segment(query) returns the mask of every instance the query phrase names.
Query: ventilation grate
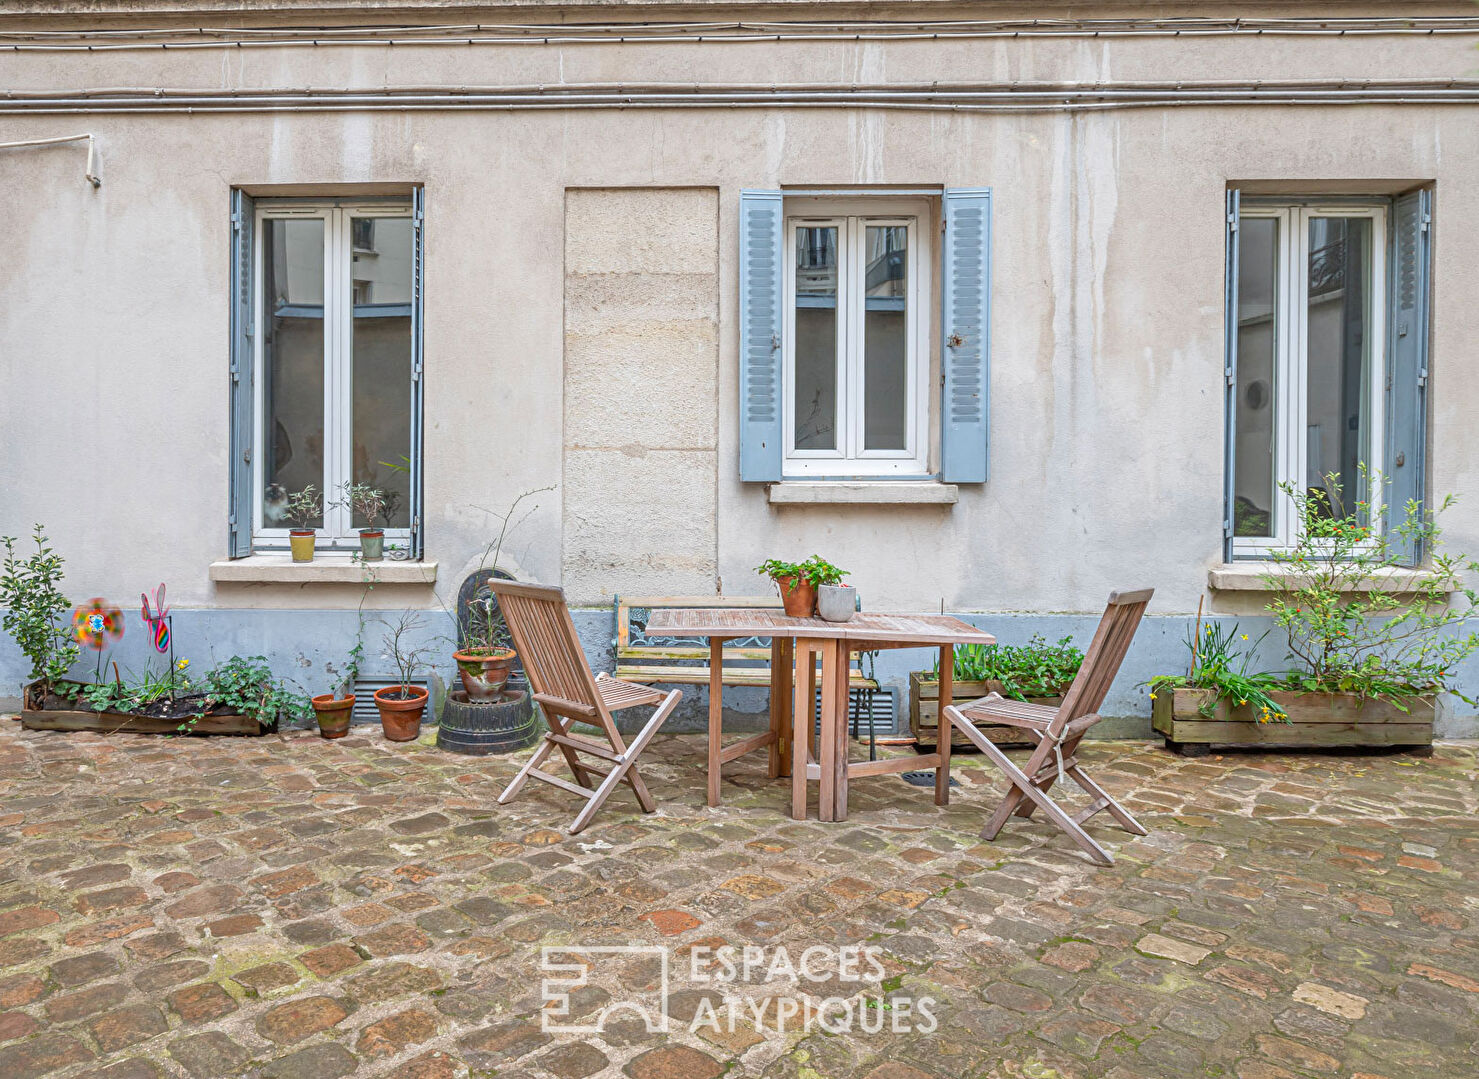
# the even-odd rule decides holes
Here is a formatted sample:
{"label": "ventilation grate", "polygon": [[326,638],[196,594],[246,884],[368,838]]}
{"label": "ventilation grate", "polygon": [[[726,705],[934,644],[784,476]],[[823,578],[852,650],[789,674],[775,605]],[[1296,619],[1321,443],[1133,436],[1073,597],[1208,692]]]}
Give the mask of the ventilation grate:
{"label": "ventilation grate", "polygon": [[[857,689],[850,690],[848,721],[849,734],[866,741],[870,736],[887,737],[897,733],[897,689],[893,687],[881,687],[872,691]],[[814,727],[819,733],[820,725],[820,688],[815,697],[813,715]]]}
{"label": "ventilation grate", "polygon": [[[351,724],[379,724],[380,718],[373,696],[375,691],[389,686],[401,684],[397,678],[359,678],[355,684],[355,702],[351,716]],[[411,684],[426,688],[426,683],[422,680],[414,680]],[[422,722],[429,722],[433,717],[424,716]]]}
{"label": "ventilation grate", "polygon": [[[900,773],[900,777],[906,782],[917,787],[934,787],[935,773],[932,769],[923,771],[910,771]],[[952,776],[949,780],[949,787],[960,787],[959,782]]]}

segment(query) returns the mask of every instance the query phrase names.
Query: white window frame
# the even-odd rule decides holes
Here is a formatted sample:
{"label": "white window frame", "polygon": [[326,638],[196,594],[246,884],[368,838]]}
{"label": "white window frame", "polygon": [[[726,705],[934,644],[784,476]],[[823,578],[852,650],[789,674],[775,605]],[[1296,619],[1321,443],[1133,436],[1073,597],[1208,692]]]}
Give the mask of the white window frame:
{"label": "white window frame", "polygon": [[[324,474],[318,486],[323,493],[324,513],[316,547],[318,552],[348,555],[359,549],[359,537],[349,507],[337,504],[340,483],[353,478],[353,332],[352,259],[354,251],[351,219],[363,217],[413,218],[412,202],[334,200],[257,201],[252,268],[254,322],[263,329],[253,336],[253,429],[255,446],[264,448],[272,434],[266,430],[265,385],[265,327],[270,316],[263,288],[266,267],[262,264],[266,222],[276,219],[319,219],[324,221],[325,250],[324,269]],[[252,454],[253,550],[287,550],[290,528],[265,527],[263,515],[265,452]],[[384,528],[385,544],[410,547],[411,528]]]}
{"label": "white window frame", "polygon": [[[920,247],[927,240],[924,225],[930,220],[928,204],[920,200],[874,199],[852,200],[805,200],[799,205],[789,204],[785,218],[785,296],[783,320],[783,421],[785,428],[784,476],[788,478],[925,477],[928,473],[930,339],[927,303],[930,296],[930,258]],[[907,229],[906,303],[909,314],[906,326],[909,401],[906,410],[906,444],[904,450],[864,450],[864,341],[865,246],[868,227],[903,227]],[[796,233],[800,227],[837,227],[838,231],[838,360],[836,372],[837,448],[832,450],[798,450],[795,444]]]}
{"label": "white window frame", "polygon": [[[1277,486],[1292,479],[1296,490],[1302,490],[1308,469],[1307,423],[1308,419],[1308,316],[1309,220],[1318,217],[1366,218],[1371,220],[1371,258],[1368,395],[1370,443],[1366,465],[1373,480],[1381,474],[1385,439],[1387,259],[1387,207],[1379,205],[1332,202],[1315,204],[1245,204],[1239,213],[1240,221],[1271,218],[1279,221],[1278,254],[1279,285],[1275,304],[1275,387],[1271,405],[1275,410],[1275,485],[1269,537],[1233,536],[1234,555],[1254,559],[1294,546],[1298,505]],[[1381,484],[1373,482],[1369,493],[1371,522],[1380,522],[1383,512]]]}

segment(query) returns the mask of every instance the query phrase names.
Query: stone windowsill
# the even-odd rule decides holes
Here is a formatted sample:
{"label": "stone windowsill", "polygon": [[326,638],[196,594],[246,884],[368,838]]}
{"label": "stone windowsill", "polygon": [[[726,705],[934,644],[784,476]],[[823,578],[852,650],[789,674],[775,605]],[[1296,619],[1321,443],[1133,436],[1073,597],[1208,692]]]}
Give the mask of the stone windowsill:
{"label": "stone windowsill", "polygon": [[233,584],[362,584],[371,575],[375,584],[433,584],[436,579],[438,565],[437,561],[385,561],[377,563],[356,562],[346,555],[318,555],[312,562],[294,563],[288,553],[254,555],[244,558],[214,561],[209,568],[209,577],[213,582]]}
{"label": "stone windowsill", "polygon": [[[1264,576],[1277,568],[1274,563],[1249,561],[1213,566],[1208,572],[1208,585],[1214,591],[1270,592],[1273,588]],[[1391,568],[1374,571],[1371,580],[1353,591],[1403,593],[1412,591],[1416,587],[1433,579],[1429,570]],[[1292,580],[1296,575],[1290,571],[1282,570],[1283,576]]]}
{"label": "stone windowsill", "polygon": [[958,486],[934,481],[813,481],[792,480],[771,484],[767,490],[770,504],[880,504],[903,505],[911,504],[948,505],[958,502]]}

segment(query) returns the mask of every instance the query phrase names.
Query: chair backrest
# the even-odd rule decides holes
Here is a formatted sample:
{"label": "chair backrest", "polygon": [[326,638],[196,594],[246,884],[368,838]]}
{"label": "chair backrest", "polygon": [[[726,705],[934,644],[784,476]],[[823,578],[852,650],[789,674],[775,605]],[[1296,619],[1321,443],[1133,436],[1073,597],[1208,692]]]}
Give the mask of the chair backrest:
{"label": "chair backrest", "polygon": [[560,588],[494,579],[488,582],[489,588],[497,595],[500,609],[507,624],[536,697],[544,704],[565,702],[576,707],[560,711],[591,723],[604,712],[586,657]]}
{"label": "chair backrest", "polygon": [[1116,675],[1153,593],[1153,588],[1112,593],[1081,666],[1049,728],[1056,737],[1068,722],[1098,711]]}

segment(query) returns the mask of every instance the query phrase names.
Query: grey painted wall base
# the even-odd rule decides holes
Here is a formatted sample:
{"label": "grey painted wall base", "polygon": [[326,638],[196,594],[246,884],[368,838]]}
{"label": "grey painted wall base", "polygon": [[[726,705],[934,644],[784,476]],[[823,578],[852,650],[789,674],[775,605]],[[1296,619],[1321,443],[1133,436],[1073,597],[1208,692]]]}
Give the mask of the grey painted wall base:
{"label": "grey painted wall base", "polygon": [[[326,692],[336,683],[356,634],[357,616],[354,610],[175,609],[174,616],[175,656],[190,659],[194,675],[233,655],[264,656],[278,676],[291,679],[311,694]],[[1100,738],[1150,737],[1150,701],[1143,683],[1154,675],[1184,670],[1189,661],[1185,641],[1195,619],[1191,616],[1170,615],[1145,618],[1103,708],[1108,719],[1094,731]],[[1082,648],[1090,640],[1099,616],[1088,614],[960,614],[961,619],[993,632],[1002,643],[1023,643],[1036,634],[1052,642],[1069,635]],[[907,728],[908,674],[931,666],[935,653],[930,649],[901,649],[878,653],[875,672],[881,684],[899,689],[899,728]],[[572,615],[593,670],[612,670],[613,613],[609,608],[575,610]],[[768,695],[764,689],[736,687],[725,691],[726,731],[762,730],[768,711]],[[435,673],[450,683],[457,675],[451,661],[453,626],[445,611],[423,611],[415,639],[434,648]],[[141,671],[146,662],[161,663],[133,611],[123,641],[104,657],[127,671]],[[1438,738],[1479,738],[1479,713],[1455,697],[1441,700],[1436,725]],[[0,705],[14,709],[28,667],[11,640],[0,640]],[[676,732],[705,730],[707,719],[707,686],[683,686],[684,699],[664,730]],[[392,678],[395,670],[383,646],[386,626],[374,617],[366,619],[363,677]],[[1265,669],[1277,670],[1288,664],[1281,646],[1270,633],[1257,658]],[[1469,660],[1460,670],[1460,685],[1468,696],[1479,696],[1479,660]],[[1267,618],[1225,619],[1256,640],[1270,624]],[[75,677],[92,679],[95,659],[89,653],[74,669]],[[640,726],[639,709],[622,726]]]}

